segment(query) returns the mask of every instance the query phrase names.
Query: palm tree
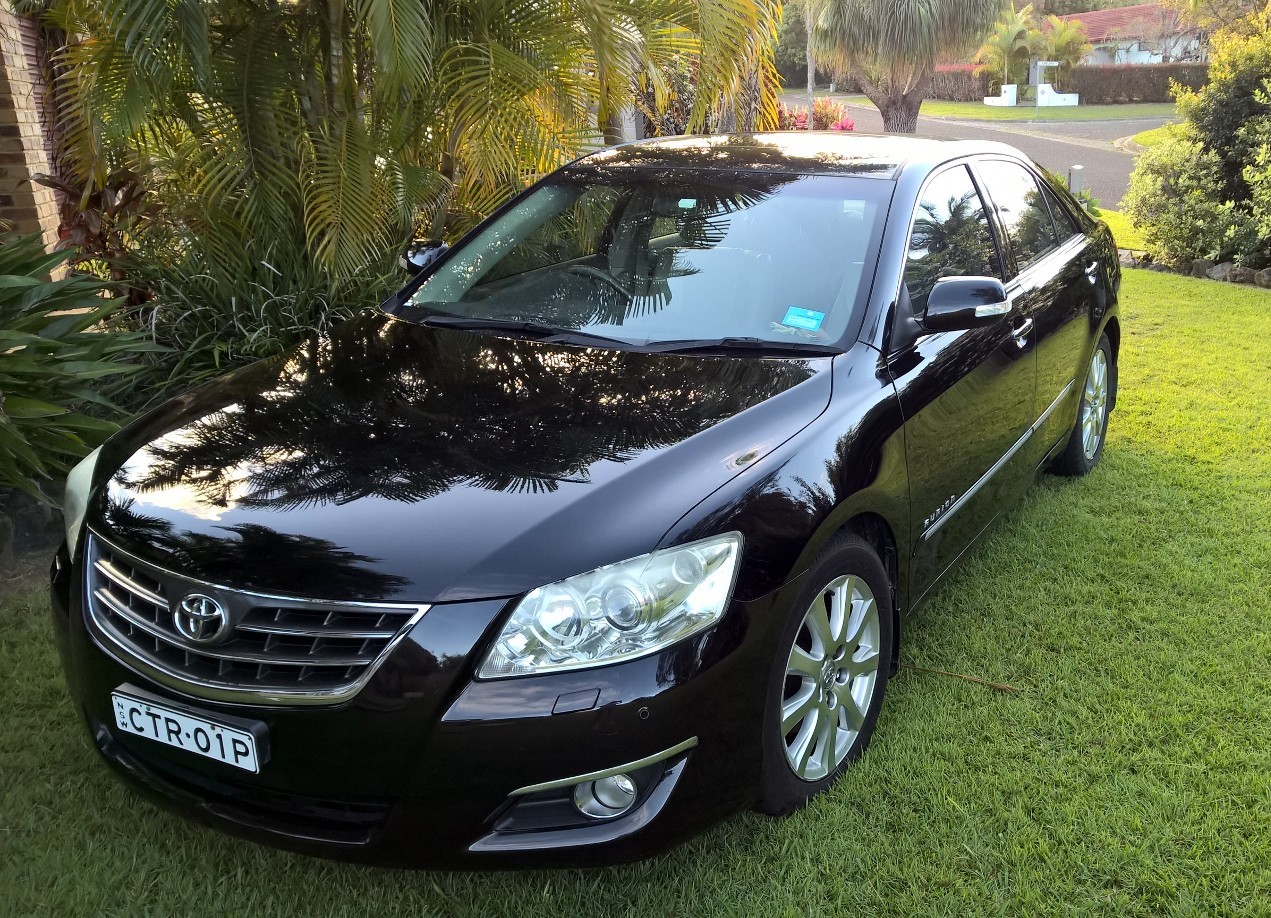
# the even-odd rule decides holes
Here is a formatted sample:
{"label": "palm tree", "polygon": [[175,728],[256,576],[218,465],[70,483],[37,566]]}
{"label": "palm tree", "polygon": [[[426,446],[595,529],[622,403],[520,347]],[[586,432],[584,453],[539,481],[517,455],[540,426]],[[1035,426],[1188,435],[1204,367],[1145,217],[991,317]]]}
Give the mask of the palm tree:
{"label": "palm tree", "polygon": [[870,100],[879,108],[886,131],[913,133],[916,129],[918,112],[928,90],[936,62],[970,50],[997,18],[1001,0],[824,0],[813,31],[818,58],[838,71],[852,71]]}
{"label": "palm tree", "polygon": [[1061,86],[1065,86],[1074,69],[1079,65],[1092,48],[1082,24],[1079,20],[1063,20],[1052,14],[1046,18],[1047,30],[1043,34],[1045,59],[1058,62],[1060,66],[1056,82]]}
{"label": "palm tree", "polygon": [[1003,85],[1023,82],[1032,56],[1042,46],[1043,38],[1035,23],[1033,6],[1029,4],[1018,10],[1011,8],[1005,10],[976,54],[975,61],[978,65],[976,73],[1001,73]]}
{"label": "palm tree", "polygon": [[[231,273],[247,239],[296,253],[337,282],[382,259],[415,229],[450,235],[463,230],[532,178],[600,143],[629,96],[635,73],[681,54],[698,59],[699,88],[689,127],[700,127],[713,110],[734,105],[753,73],[772,74],[768,43],[777,11],[764,0],[653,0],[572,0],[546,8],[537,0],[378,0],[161,2],[157,0],[53,0],[47,19],[71,37],[62,52],[59,118],[66,129],[67,164],[86,188],[99,187],[114,166],[139,159],[155,166],[170,247],[198,251],[204,264]],[[760,127],[775,122],[775,90],[760,91]]]}

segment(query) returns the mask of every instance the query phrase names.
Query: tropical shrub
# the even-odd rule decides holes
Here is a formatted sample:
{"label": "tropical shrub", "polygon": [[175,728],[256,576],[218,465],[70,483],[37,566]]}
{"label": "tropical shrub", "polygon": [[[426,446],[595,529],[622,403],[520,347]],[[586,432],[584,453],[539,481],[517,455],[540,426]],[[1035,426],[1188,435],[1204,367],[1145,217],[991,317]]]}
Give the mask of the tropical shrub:
{"label": "tropical shrub", "polygon": [[1179,88],[1177,97],[1184,124],[1167,139],[1139,156],[1124,203],[1157,257],[1180,266],[1195,258],[1231,260],[1256,269],[1271,264],[1271,219],[1268,215],[1267,170],[1271,146],[1271,6],[1213,38],[1208,84],[1198,91]]}
{"label": "tropical shrub", "polygon": [[781,130],[808,130],[808,112],[806,107],[800,106],[787,107],[783,102],[778,107],[778,125]]}
{"label": "tropical shrub", "polygon": [[1215,192],[1222,184],[1220,159],[1190,133],[1179,131],[1139,154],[1128,190],[1122,201],[1122,208],[1141,231],[1150,251],[1159,261],[1185,268],[1193,258],[1219,259],[1227,250],[1229,236],[1238,221],[1232,203],[1223,203]]}
{"label": "tropical shrub", "polygon": [[[822,97],[814,100],[813,111],[813,130],[851,131],[855,130],[855,123],[848,113],[846,107],[828,98]],[[808,130],[808,111],[806,107],[797,106],[788,108],[782,103],[777,111],[780,130]]]}
{"label": "tropical shrub", "polygon": [[137,371],[136,357],[154,349],[140,333],[107,331],[103,326],[119,311],[120,302],[106,297],[104,283],[79,273],[51,281],[47,275],[66,261],[71,253],[46,254],[39,236],[0,238],[0,384],[0,487],[14,487],[44,501],[55,502],[57,489],[69,468],[117,427],[111,419],[121,413],[102,390],[104,384]]}
{"label": "tropical shrub", "polygon": [[851,131],[855,128],[854,122],[850,117],[845,106],[826,97],[814,99],[813,110],[813,130],[822,130]]}

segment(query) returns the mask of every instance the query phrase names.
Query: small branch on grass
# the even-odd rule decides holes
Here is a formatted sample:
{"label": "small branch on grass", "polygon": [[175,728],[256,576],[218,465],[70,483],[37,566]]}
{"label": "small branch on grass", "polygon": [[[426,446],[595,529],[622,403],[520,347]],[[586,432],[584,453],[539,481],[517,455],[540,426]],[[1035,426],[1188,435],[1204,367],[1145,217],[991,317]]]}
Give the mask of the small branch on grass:
{"label": "small branch on grass", "polygon": [[942,675],[983,685],[997,690],[1014,694],[1019,693],[1022,689],[1007,684],[990,681],[978,677],[960,674],[937,669],[929,668],[909,664],[908,668],[921,672]]}

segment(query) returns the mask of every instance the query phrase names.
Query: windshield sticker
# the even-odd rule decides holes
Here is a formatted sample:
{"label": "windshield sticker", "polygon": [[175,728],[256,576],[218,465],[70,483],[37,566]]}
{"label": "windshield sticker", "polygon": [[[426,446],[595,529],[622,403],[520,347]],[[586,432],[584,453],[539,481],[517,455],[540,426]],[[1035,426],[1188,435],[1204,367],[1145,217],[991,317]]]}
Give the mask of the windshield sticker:
{"label": "windshield sticker", "polygon": [[678,207],[681,209],[691,209],[697,205],[697,199],[693,198],[681,198],[678,203]]}
{"label": "windshield sticker", "polygon": [[792,306],[789,307],[781,324],[791,327],[811,331],[819,330],[825,317],[825,313],[817,311]]}

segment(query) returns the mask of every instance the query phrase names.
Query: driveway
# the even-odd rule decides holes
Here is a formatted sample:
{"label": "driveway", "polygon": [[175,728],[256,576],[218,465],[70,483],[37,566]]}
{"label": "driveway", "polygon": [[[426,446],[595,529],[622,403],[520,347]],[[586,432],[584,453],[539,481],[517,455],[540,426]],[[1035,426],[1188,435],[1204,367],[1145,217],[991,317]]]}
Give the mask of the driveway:
{"label": "driveway", "polygon": [[[1128,186],[1129,175],[1133,167],[1134,155],[1116,146],[1114,141],[1166,123],[1166,119],[1150,119],[1084,122],[983,122],[919,116],[917,136],[943,140],[981,140],[1002,142],[1016,147],[1038,163],[1062,176],[1076,163],[1084,166],[1085,185],[1105,207],[1116,209]],[[881,117],[874,107],[844,102],[859,132],[883,133]],[[791,92],[783,100],[788,104],[806,106],[806,96]]]}

